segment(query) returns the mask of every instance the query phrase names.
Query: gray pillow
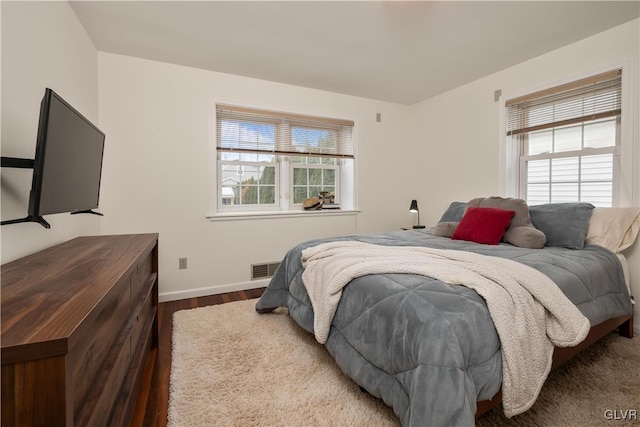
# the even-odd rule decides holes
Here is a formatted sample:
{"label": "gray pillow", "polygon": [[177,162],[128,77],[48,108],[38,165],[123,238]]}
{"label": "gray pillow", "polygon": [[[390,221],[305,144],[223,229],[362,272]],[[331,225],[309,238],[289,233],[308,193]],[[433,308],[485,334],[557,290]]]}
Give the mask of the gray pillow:
{"label": "gray pillow", "polygon": [[589,223],[594,206],[589,203],[579,203],[556,203],[530,206],[529,210],[532,223],[535,227],[543,232],[546,236],[546,246],[563,247],[573,249],[580,249],[584,248],[585,241],[589,226]]}
{"label": "gray pillow", "polygon": [[466,207],[466,202],[452,202],[442,216],[438,222],[440,223],[447,222],[459,222],[462,218],[464,214]]}
{"label": "gray pillow", "polygon": [[540,249],[544,247],[546,239],[544,231],[536,228],[530,219],[529,208],[526,202],[522,199],[497,197],[497,196],[486,198],[477,198],[472,200],[467,203],[467,207],[488,207],[506,210],[511,210],[515,211],[515,215],[512,220],[509,227],[505,232],[503,240],[519,247],[534,249]]}
{"label": "gray pillow", "polygon": [[446,221],[448,222],[440,222],[434,227],[432,232],[434,236],[445,237],[451,237],[459,224],[459,221],[452,222]]}

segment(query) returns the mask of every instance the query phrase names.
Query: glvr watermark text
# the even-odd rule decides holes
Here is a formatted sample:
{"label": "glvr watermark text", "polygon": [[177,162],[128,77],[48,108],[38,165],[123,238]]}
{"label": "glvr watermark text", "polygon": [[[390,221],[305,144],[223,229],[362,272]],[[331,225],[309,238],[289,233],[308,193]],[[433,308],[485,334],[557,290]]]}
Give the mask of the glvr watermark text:
{"label": "glvr watermark text", "polygon": [[638,411],[635,409],[608,409],[604,411],[604,415],[605,419],[610,420],[638,420]]}

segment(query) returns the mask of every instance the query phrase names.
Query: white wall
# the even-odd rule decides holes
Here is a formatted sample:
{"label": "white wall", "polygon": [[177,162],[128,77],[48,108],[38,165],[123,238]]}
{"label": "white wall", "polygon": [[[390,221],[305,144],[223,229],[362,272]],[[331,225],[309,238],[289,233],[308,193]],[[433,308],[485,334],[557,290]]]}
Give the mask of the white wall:
{"label": "white wall", "polygon": [[[2,49],[1,150],[2,156],[34,159],[40,103],[46,87],[50,87],[92,121],[97,122],[98,110],[97,51],[67,2],[2,2],[1,31]],[[59,214],[46,217],[52,228],[46,229],[35,223],[4,225],[1,229],[2,263],[9,261],[80,235],[100,234],[100,220],[96,216]],[[1,183],[2,204],[1,213],[2,221],[26,217],[32,170],[2,168]]]}
{"label": "white wall", "polygon": [[[436,208],[428,211],[425,219],[428,224],[434,224],[451,201],[466,201],[475,197],[505,194],[505,163],[503,109],[505,99],[582,77],[625,64],[626,86],[623,97],[627,100],[623,112],[630,121],[630,126],[623,129],[624,159],[626,186],[631,198],[631,206],[640,206],[640,20],[636,20],[507,69],[414,105],[413,129],[416,134],[422,133],[425,144],[415,144],[428,166],[424,168],[423,177],[430,185],[430,204]],[[633,294],[640,299],[640,242],[626,253],[629,260]],[[503,96],[500,102],[494,102],[494,92],[501,88]],[[636,311],[636,323],[640,325],[640,314]]]}
{"label": "white wall", "polygon": [[[314,238],[358,233],[397,230],[414,220],[408,212],[410,200],[420,196],[411,192],[412,184],[405,179],[405,172],[413,166],[402,159],[395,159],[390,153],[409,148],[410,142],[406,128],[409,107],[298,87],[101,52],[99,56],[100,124],[106,136],[102,189],[103,233],[160,232],[159,268],[161,300],[265,285],[261,282],[250,282],[250,264],[281,260],[287,249],[299,242]],[[356,174],[359,215],[213,221],[205,217],[210,211],[210,162],[215,154],[212,148],[213,107],[216,102],[354,120],[356,124]],[[188,270],[178,270],[178,257],[188,257]],[[382,123],[375,122],[377,112],[382,113]]]}

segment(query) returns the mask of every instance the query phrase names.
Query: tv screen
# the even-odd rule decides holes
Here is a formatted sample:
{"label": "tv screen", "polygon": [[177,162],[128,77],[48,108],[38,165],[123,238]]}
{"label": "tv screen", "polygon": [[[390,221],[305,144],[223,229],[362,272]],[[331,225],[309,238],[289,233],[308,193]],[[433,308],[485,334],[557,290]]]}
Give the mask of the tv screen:
{"label": "tv screen", "polygon": [[98,207],[105,134],[51,89],[47,88],[41,103],[32,186],[29,202],[29,215],[36,217],[48,214],[88,211]]}

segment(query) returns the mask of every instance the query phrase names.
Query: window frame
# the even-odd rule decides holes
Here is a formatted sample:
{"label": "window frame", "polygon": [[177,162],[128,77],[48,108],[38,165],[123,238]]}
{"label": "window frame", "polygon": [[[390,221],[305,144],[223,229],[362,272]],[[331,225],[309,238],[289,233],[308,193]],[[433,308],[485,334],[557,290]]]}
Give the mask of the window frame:
{"label": "window frame", "polygon": [[[251,162],[239,160],[221,160],[221,152],[218,148],[218,125],[217,108],[221,104],[212,100],[212,123],[210,164],[212,173],[210,197],[210,213],[205,216],[212,220],[221,220],[239,218],[261,218],[315,214],[328,215],[350,215],[360,212],[355,207],[356,203],[355,194],[356,190],[355,173],[355,147],[356,127],[354,121],[342,119],[330,119],[319,116],[309,116],[291,113],[284,113],[273,110],[254,109],[258,111],[271,111],[278,115],[320,119],[319,126],[316,127],[306,123],[301,126],[316,129],[328,129],[331,121],[350,123],[348,141],[354,153],[348,156],[351,162],[344,162],[340,155],[324,155],[300,153],[300,157],[318,156],[336,158],[336,165],[330,165],[299,163],[293,162],[293,158],[297,153],[290,152],[284,153],[273,153],[274,162]],[[276,165],[275,178],[275,191],[276,199],[274,205],[223,205],[222,185],[222,166],[228,164],[267,166]],[[293,203],[294,197],[293,188],[293,168],[301,166],[306,169],[312,168],[331,169],[335,170],[335,177],[336,199],[340,201],[342,210],[304,211],[301,203]],[[292,138],[291,128],[300,124],[285,124],[279,123],[276,127],[276,146],[283,137]],[[338,132],[335,138],[342,138],[344,129],[329,129]],[[338,199],[348,193],[349,200]],[[352,180],[345,182],[344,176],[350,176]],[[240,109],[255,110],[250,107],[237,107]],[[287,143],[289,147],[294,144],[290,139]],[[329,125],[324,125],[322,121],[328,121]],[[350,168],[347,172],[343,171],[344,167]],[[271,155],[269,151],[261,154]],[[344,191],[345,185],[351,187]]]}
{"label": "window frame", "polygon": [[567,84],[615,69],[622,70],[621,108],[623,112],[619,121],[619,126],[616,130],[617,146],[614,155],[614,163],[617,167],[613,178],[615,187],[612,197],[612,207],[627,207],[634,206],[634,198],[638,191],[639,186],[634,180],[634,151],[634,106],[633,102],[635,67],[632,59],[625,59],[621,61],[609,64],[601,68],[575,74],[565,79],[549,81],[522,89],[509,91],[495,90],[496,103],[499,100],[500,114],[499,118],[502,144],[499,149],[501,159],[499,173],[501,192],[507,196],[519,198],[524,196],[520,188],[521,178],[520,155],[522,148],[522,141],[515,141],[515,137],[507,135],[507,100],[521,97],[558,86]]}

